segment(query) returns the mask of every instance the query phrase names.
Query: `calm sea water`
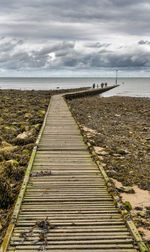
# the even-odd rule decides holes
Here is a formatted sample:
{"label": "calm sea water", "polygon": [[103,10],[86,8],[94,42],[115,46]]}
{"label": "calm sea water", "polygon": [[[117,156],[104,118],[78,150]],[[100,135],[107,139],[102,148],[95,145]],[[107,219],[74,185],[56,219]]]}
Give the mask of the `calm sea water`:
{"label": "calm sea water", "polygon": [[[107,82],[109,87],[109,85],[114,85],[115,83],[115,79],[111,78],[0,78],[0,88],[3,89],[12,89],[33,90],[31,89],[38,90],[47,90],[61,88],[71,88],[88,87],[86,86],[92,87],[93,82],[94,83],[99,84],[102,82]],[[118,78],[118,83],[120,86],[103,94],[103,97],[114,96],[114,95],[121,96],[145,97],[150,97],[150,78]]]}

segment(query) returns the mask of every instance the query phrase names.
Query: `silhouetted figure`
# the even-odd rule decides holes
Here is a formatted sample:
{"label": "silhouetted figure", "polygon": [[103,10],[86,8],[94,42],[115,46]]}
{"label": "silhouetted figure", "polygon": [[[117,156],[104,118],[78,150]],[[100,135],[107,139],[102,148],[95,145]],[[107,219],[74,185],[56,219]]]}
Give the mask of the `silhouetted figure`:
{"label": "silhouetted figure", "polygon": [[105,84],[105,87],[107,87],[107,81]]}
{"label": "silhouetted figure", "polygon": [[104,86],[104,83],[101,83],[101,88],[105,87]]}
{"label": "silhouetted figure", "polygon": [[93,83],[93,89],[95,89],[95,83]]}

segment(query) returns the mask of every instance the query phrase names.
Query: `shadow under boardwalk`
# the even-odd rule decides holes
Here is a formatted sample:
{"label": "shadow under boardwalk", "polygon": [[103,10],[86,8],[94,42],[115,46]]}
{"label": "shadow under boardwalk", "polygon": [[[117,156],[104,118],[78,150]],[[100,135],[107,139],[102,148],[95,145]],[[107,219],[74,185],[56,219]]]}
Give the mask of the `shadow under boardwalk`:
{"label": "shadow under boardwalk", "polygon": [[[79,129],[72,116],[62,96],[57,95],[52,97],[50,102],[50,106],[46,123],[35,157],[30,177],[20,211],[7,251],[27,251],[36,251],[67,252],[71,251],[92,252],[136,252],[133,239],[123,220],[122,216],[115,207],[111,198],[106,189],[104,180],[96,164],[92,160],[87,148],[82,139]],[[50,225],[43,221],[47,216]],[[41,220],[44,223],[42,227]]]}

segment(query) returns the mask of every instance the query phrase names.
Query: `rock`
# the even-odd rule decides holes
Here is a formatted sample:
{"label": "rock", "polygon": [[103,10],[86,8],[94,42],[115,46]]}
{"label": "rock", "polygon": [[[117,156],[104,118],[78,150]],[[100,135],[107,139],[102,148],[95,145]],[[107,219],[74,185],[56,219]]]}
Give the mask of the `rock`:
{"label": "rock", "polygon": [[149,129],[149,127],[145,127],[144,126],[143,131],[148,131]]}
{"label": "rock", "polygon": [[10,144],[5,141],[3,141],[1,142],[0,153],[9,152],[10,152],[16,149],[17,147],[18,146],[14,146]]}
{"label": "rock", "polygon": [[144,209],[141,207],[137,207],[139,206],[135,207],[135,210],[142,211]]}
{"label": "rock", "polygon": [[43,110],[38,110],[38,112],[37,113],[41,115],[45,115],[46,112]]}
{"label": "rock", "polygon": [[144,140],[149,141],[150,141],[150,138],[147,138]]}
{"label": "rock", "polygon": [[150,151],[150,145],[147,145],[145,149],[148,151]]}
{"label": "rock", "polygon": [[3,229],[1,222],[0,224],[0,230],[2,230],[2,227]]}
{"label": "rock", "polygon": [[103,161],[104,159],[102,156],[98,155],[99,160]]}
{"label": "rock", "polygon": [[22,132],[24,133],[20,133],[17,137],[17,139],[24,139],[28,138],[28,136],[27,132]]}
{"label": "rock", "polygon": [[130,176],[131,175],[134,174],[134,171],[129,171]]}
{"label": "rock", "polygon": [[97,155],[102,154],[100,153],[105,150],[104,149],[103,147],[95,146],[94,145],[94,149],[96,153],[97,154],[99,154]]}
{"label": "rock", "polygon": [[101,163],[101,166],[105,167],[107,165],[105,163]]}
{"label": "rock", "polygon": [[96,134],[98,132],[90,128],[83,126],[83,130],[89,133],[90,136],[92,136]]}
{"label": "rock", "polygon": [[29,154],[29,150],[28,149],[24,149],[23,152],[23,154],[27,154],[28,155]]}
{"label": "rock", "polygon": [[30,128],[29,125],[26,125],[24,128],[26,132],[29,131]]}
{"label": "rock", "polygon": [[9,127],[8,126],[4,127],[5,132],[6,131],[10,131],[8,132],[12,131],[16,131],[16,128],[12,127]]}
{"label": "rock", "polygon": [[117,187],[117,190],[120,192],[131,193],[131,194],[135,193],[134,189],[131,187]]}
{"label": "rock", "polygon": [[91,145],[94,145],[95,144],[94,140],[90,139],[89,141]]}
{"label": "rock", "polygon": [[3,139],[0,135],[0,145],[2,145]]}
{"label": "rock", "polygon": [[41,126],[40,124],[36,124],[32,126],[37,130],[39,130]]}
{"label": "rock", "polygon": [[7,147],[11,147],[13,146],[5,141],[2,141],[2,146],[3,148]]}
{"label": "rock", "polygon": [[24,131],[24,132],[19,134],[16,138],[19,139],[26,139],[31,136],[33,135],[33,130],[29,130],[31,131]]}
{"label": "rock", "polygon": [[131,211],[132,209],[132,207],[129,201],[126,201],[123,203],[125,208],[127,211]]}
{"label": "rock", "polygon": [[30,113],[25,113],[24,118],[27,119],[31,118],[32,116],[32,114]]}
{"label": "rock", "polygon": [[120,157],[117,158],[120,159],[122,160],[126,158],[124,156],[120,156]]}
{"label": "rock", "polygon": [[108,152],[104,151],[102,151],[102,153],[101,151],[99,155],[106,156],[104,155],[108,155]]}
{"label": "rock", "polygon": [[143,212],[138,212],[137,215],[143,218],[144,216],[145,218],[145,213]]}
{"label": "rock", "polygon": [[19,124],[16,122],[12,122],[12,126],[13,125],[17,126]]}
{"label": "rock", "polygon": [[129,131],[129,134],[132,135],[134,133],[131,131]]}
{"label": "rock", "polygon": [[113,153],[112,155],[115,157],[119,157],[120,159],[120,154]]}
{"label": "rock", "polygon": [[17,160],[11,159],[13,160],[10,160],[6,161],[6,164],[11,164],[9,165],[13,166],[17,167],[19,164]]}
{"label": "rock", "polygon": [[122,155],[126,155],[129,154],[129,151],[125,149],[118,149],[117,152]]}
{"label": "rock", "polygon": [[4,178],[0,178],[0,206],[2,209],[6,209],[13,203],[12,190],[8,181]]}
{"label": "rock", "polygon": [[117,172],[113,170],[111,171],[107,171],[107,175],[110,177],[114,177],[117,173]]}
{"label": "rock", "polygon": [[10,130],[11,128],[7,126],[5,126],[4,129],[6,131]]}

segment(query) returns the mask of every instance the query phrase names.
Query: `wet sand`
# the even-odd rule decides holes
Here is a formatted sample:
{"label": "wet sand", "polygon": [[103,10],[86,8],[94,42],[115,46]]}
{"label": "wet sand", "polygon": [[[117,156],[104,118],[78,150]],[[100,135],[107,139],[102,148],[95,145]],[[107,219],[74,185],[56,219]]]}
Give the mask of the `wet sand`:
{"label": "wet sand", "polygon": [[[150,98],[117,97],[101,98],[97,96],[94,97],[82,98],[69,101],[71,108],[73,114],[83,127],[83,128],[87,135],[89,142],[94,146],[102,165],[110,178],[121,183],[122,187],[127,190],[130,185],[135,193],[131,194],[125,192],[121,194],[123,201],[129,201],[133,207],[131,212],[135,221],[141,232],[145,234],[145,238],[150,242],[150,238],[148,234],[150,230],[150,203],[149,199],[150,187]],[[143,194],[146,200],[143,203]],[[119,188],[117,192],[120,192]]]}

